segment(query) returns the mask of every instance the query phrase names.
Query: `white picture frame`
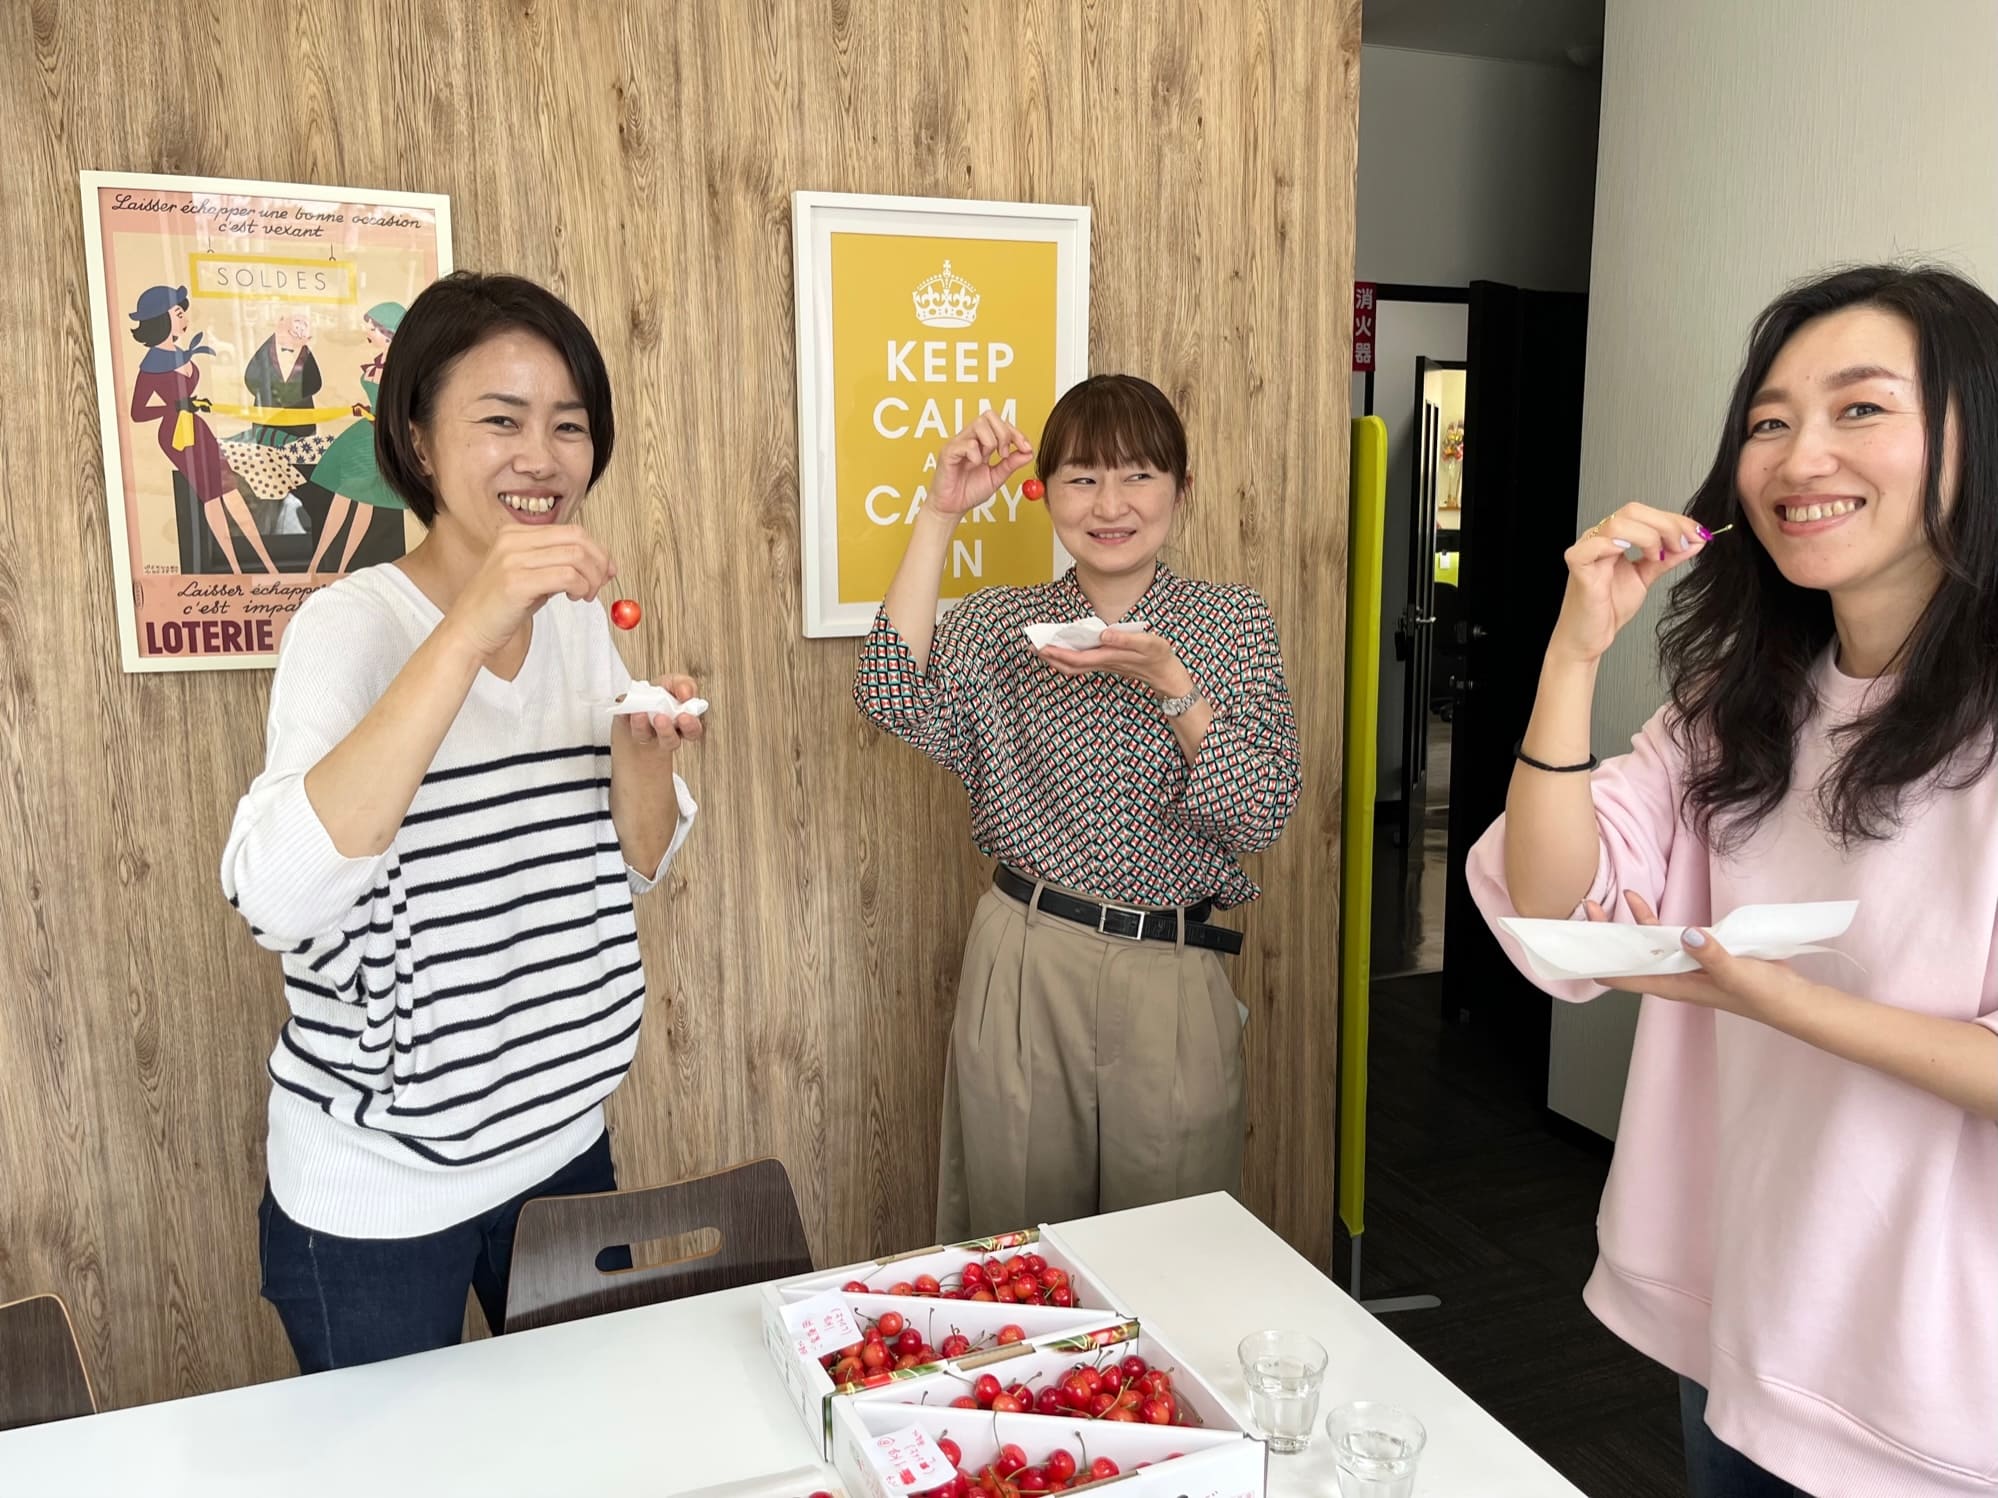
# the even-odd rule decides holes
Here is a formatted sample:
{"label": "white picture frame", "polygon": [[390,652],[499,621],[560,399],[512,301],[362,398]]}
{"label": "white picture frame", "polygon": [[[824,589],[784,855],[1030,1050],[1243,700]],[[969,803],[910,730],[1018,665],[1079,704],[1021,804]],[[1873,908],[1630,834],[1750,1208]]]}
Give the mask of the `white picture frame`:
{"label": "white picture frame", "polygon": [[[796,337],[803,635],[810,639],[863,636],[871,627],[880,599],[841,599],[837,501],[840,471],[835,417],[833,235],[842,234],[1048,242],[1055,246],[1056,271],[1054,351],[1055,397],[1087,376],[1091,210],[1085,206],[803,191],[792,194]],[[1072,562],[1058,540],[1050,537],[1048,577],[1056,576]]]}

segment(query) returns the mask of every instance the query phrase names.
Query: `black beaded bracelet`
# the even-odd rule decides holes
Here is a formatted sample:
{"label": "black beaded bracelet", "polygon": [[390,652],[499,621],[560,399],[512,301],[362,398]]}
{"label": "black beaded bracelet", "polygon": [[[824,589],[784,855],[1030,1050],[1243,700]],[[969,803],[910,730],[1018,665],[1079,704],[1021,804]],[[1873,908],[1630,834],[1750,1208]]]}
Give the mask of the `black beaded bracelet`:
{"label": "black beaded bracelet", "polygon": [[1533,769],[1547,773],[1564,774],[1594,772],[1599,766],[1600,762],[1597,756],[1591,754],[1588,760],[1584,763],[1561,766],[1547,764],[1524,753],[1523,738],[1515,745],[1515,759]]}

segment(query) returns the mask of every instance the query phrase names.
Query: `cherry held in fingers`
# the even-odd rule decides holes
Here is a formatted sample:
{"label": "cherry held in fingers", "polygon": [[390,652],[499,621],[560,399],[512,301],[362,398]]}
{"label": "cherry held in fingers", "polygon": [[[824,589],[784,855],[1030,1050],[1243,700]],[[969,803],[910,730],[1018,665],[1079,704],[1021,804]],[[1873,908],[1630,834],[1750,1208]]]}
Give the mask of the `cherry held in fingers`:
{"label": "cherry held in fingers", "polygon": [[619,629],[630,630],[637,626],[641,618],[641,609],[636,601],[629,599],[619,599],[612,604],[610,613],[613,622]]}

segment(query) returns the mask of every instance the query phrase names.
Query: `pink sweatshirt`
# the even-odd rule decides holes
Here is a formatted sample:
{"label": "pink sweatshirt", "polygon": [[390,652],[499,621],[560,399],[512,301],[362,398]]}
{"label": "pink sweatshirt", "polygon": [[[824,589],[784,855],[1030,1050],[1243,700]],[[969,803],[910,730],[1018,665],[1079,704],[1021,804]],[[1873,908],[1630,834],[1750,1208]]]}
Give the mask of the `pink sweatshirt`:
{"label": "pink sweatshirt", "polygon": [[[1817,1498],[1952,1498],[1998,1494],[1998,1127],[1921,1090],[1735,1015],[1644,997],[1613,1161],[1598,1219],[1599,1255],[1584,1301],[1608,1328],[1651,1358],[1710,1387],[1707,1422],[1720,1439]],[[1859,913],[1838,948],[1861,966],[1825,956],[1797,961],[1814,979],[1886,1004],[1998,1028],[1998,776],[1912,804],[1900,836],[1842,852],[1813,821],[1814,788],[1830,761],[1828,728],[1855,715],[1879,684],[1842,676],[1827,659],[1817,673],[1821,707],[1803,732],[1791,794],[1741,851],[1723,858],[1703,843],[1678,813],[1684,766],[1662,711],[1592,780],[1602,853],[1591,897],[1629,921],[1624,891],[1639,892],[1669,925],[1707,925],[1746,903],[1856,899]],[[1515,914],[1505,886],[1503,818],[1468,855],[1468,886],[1488,921]],[[1554,998],[1582,1003],[1604,992],[1590,983],[1545,983]],[[1493,927],[1514,962],[1527,972],[1519,945]]]}

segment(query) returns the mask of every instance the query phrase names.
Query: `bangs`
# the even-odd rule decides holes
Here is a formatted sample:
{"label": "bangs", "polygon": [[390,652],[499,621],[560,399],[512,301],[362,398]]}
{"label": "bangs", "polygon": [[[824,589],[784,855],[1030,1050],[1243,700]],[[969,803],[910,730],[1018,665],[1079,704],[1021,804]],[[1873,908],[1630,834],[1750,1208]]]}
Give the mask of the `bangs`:
{"label": "bangs", "polygon": [[1049,416],[1037,456],[1039,472],[1048,478],[1067,465],[1107,469],[1143,467],[1185,483],[1188,455],[1184,428],[1172,406],[1155,386],[1131,376],[1109,375],[1088,379],[1066,392]]}

